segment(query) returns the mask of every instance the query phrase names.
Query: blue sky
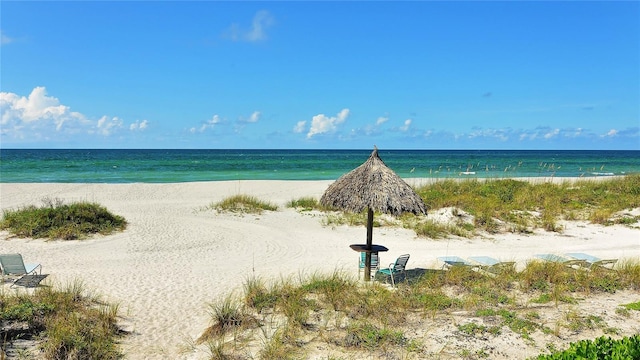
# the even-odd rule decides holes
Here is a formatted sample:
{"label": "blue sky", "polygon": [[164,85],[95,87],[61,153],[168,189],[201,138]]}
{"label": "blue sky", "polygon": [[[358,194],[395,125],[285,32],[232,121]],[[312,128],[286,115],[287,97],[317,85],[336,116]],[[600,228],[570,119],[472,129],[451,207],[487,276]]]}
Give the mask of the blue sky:
{"label": "blue sky", "polygon": [[222,148],[371,149],[374,144],[383,149],[640,149],[640,2],[539,1],[467,2],[213,2],[207,1],[185,2],[23,2],[1,1],[0,147],[4,148]]}

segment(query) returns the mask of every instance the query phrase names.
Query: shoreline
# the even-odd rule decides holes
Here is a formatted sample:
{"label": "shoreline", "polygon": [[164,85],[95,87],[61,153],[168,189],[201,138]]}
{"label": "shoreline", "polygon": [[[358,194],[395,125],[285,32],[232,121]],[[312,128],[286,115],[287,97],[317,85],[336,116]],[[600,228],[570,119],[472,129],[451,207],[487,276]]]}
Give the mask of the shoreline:
{"label": "shoreline", "polygon": [[[92,201],[127,219],[129,226],[124,232],[82,240],[69,241],[9,238],[6,231],[0,232],[1,251],[22,253],[26,262],[41,262],[49,284],[65,284],[77,280],[82,281],[86,288],[120,305],[124,318],[123,325],[131,334],[122,340],[126,359],[201,359],[203,353],[183,350],[189,343],[200,336],[209,323],[207,304],[240,289],[247,277],[258,276],[268,280],[316,272],[330,272],[338,269],[357,274],[357,256],[347,245],[365,241],[364,227],[322,226],[322,215],[314,212],[302,213],[283,207],[288,201],[304,197],[320,197],[332,180],[238,180],[206,182],[105,184],[101,183],[0,183],[0,206],[2,210],[33,204],[38,205],[44,197],[59,198],[65,201]],[[382,265],[391,262],[402,253],[412,254],[407,268],[439,268],[438,256],[491,256],[524,264],[537,253],[585,252],[603,258],[640,259],[639,230],[617,225],[607,227],[580,222],[564,222],[564,233],[536,232],[530,235],[509,233],[466,239],[453,238],[434,240],[418,238],[412,230],[386,227],[374,229],[374,242],[386,245],[390,250],[380,256]],[[249,194],[278,205],[280,210],[257,215],[220,214],[202,209],[211,203],[235,194]],[[429,180],[424,178],[404,179],[411,185]],[[562,182],[568,178],[547,178],[547,181]]]}

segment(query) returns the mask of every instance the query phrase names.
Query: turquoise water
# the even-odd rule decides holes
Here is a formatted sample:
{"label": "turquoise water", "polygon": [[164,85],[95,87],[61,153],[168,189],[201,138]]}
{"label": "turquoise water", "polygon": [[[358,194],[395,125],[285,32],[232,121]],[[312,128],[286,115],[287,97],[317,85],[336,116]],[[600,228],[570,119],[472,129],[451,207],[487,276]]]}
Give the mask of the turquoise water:
{"label": "turquoise water", "polygon": [[[0,154],[0,182],[52,182],[129,183],[133,182],[156,183],[230,180],[332,180],[353,169],[367,160],[372,150],[45,150],[1,149]],[[448,150],[380,150],[379,154],[383,161],[401,177],[448,178],[499,178],[522,177],[584,177],[622,175],[640,172],[640,151],[570,151]]]}

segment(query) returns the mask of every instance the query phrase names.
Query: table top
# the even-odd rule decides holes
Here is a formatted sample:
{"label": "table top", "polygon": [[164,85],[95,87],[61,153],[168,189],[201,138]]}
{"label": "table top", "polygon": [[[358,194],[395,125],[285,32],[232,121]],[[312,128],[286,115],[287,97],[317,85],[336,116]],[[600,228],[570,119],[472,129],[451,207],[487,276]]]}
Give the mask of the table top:
{"label": "table top", "polygon": [[351,244],[349,247],[355,251],[360,252],[370,252],[375,253],[380,252],[384,252],[388,251],[388,248],[384,246],[380,245],[373,244],[371,245],[371,249],[367,249],[367,245],[365,244]]}

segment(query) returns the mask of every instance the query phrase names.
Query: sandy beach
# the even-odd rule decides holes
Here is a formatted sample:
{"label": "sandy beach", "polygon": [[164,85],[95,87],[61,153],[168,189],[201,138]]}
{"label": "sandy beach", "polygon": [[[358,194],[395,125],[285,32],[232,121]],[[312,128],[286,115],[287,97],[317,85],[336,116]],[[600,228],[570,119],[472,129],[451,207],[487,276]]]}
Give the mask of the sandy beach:
{"label": "sandy beach", "polygon": [[[125,232],[78,241],[51,241],[11,238],[7,232],[0,233],[0,253],[22,253],[26,262],[41,262],[49,284],[64,284],[80,279],[88,289],[121,306],[124,328],[133,333],[123,339],[123,349],[127,359],[206,359],[206,351],[189,346],[210,323],[206,304],[240,289],[245,278],[256,275],[267,279],[340,269],[357,274],[357,255],[347,245],[365,241],[365,227],[323,226],[321,213],[300,213],[284,206],[288,201],[305,197],[319,198],[332,181],[253,181],[236,181],[151,184],[134,183],[130,184],[0,183],[0,207],[5,210],[27,205],[40,205],[43,198],[59,198],[66,202],[81,201],[97,202],[112,212],[125,217],[129,224]],[[391,263],[399,254],[412,254],[407,267],[439,268],[438,256],[456,255],[460,256],[489,255],[505,260],[514,260],[521,267],[537,253],[585,252],[603,258],[640,259],[640,230],[618,225],[606,227],[580,222],[562,222],[566,229],[561,233],[539,231],[531,235],[509,233],[469,239],[447,239],[433,240],[417,237],[413,231],[400,228],[374,228],[374,242],[388,247],[389,251],[381,254],[381,264]],[[280,210],[257,215],[219,214],[204,207],[235,194],[248,194],[278,205]],[[640,300],[640,294],[626,292],[620,302]],[[410,179],[408,183],[419,186],[428,180]]]}

